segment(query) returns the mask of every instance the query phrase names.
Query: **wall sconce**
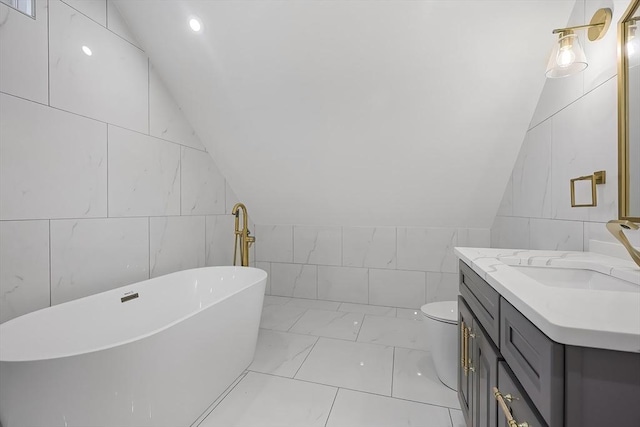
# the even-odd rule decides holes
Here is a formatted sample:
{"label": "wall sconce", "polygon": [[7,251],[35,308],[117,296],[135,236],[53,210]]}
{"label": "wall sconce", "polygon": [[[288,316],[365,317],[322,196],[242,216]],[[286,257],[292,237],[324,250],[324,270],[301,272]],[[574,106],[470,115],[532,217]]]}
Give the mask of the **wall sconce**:
{"label": "wall sconce", "polygon": [[585,25],[556,29],[553,30],[552,34],[559,34],[559,38],[554,47],[546,69],[546,76],[549,78],[557,78],[566,77],[582,71],[588,66],[584,52],[580,44],[578,37],[573,30],[588,28],[588,37],[590,41],[595,41],[604,37],[610,25],[612,18],[612,11],[608,8],[601,8],[595,12],[589,24]]}

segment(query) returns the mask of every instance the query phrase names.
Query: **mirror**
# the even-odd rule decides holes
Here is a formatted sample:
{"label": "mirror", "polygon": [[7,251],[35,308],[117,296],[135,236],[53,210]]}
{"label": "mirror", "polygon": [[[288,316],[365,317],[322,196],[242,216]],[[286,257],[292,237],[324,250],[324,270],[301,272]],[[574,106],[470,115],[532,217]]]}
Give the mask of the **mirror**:
{"label": "mirror", "polygon": [[632,0],[629,7],[623,16],[618,26],[618,101],[619,165],[619,219],[625,219],[636,222],[640,222],[640,32],[638,28],[640,24],[640,0]]}

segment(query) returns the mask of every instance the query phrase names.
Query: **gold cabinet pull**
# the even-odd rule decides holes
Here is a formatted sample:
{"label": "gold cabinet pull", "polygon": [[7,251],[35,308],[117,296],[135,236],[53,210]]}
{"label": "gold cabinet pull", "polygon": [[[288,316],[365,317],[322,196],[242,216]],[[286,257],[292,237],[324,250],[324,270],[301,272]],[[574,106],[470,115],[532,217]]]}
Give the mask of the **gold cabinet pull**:
{"label": "gold cabinet pull", "polygon": [[506,398],[509,402],[516,398],[509,394],[503,396],[501,392],[495,387],[492,388],[496,400],[497,400],[507,420],[509,427],[530,427],[527,422],[519,423],[514,419],[508,407],[505,402]]}
{"label": "gold cabinet pull", "polygon": [[464,370],[465,376],[467,376],[469,371],[469,361],[468,357],[469,349],[469,328],[465,326],[463,331],[464,343],[463,357],[464,361]]}
{"label": "gold cabinet pull", "polygon": [[[475,373],[475,369],[473,366],[473,362],[471,356],[471,349],[469,349],[469,343],[467,343],[467,367],[470,372]],[[474,339],[476,338],[476,334],[472,331],[470,327],[467,328],[467,332],[468,339]]]}
{"label": "gold cabinet pull", "polygon": [[464,321],[461,321],[460,328],[460,359],[461,367],[464,371],[465,376],[466,376],[468,372],[466,368],[466,358],[465,337],[465,333],[466,329]]}

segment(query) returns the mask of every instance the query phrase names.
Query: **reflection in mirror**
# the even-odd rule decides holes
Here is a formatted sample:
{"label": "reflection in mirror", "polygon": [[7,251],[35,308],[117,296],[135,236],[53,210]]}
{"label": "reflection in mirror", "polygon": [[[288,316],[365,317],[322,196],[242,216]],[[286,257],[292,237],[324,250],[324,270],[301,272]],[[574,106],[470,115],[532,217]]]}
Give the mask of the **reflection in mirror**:
{"label": "reflection in mirror", "polygon": [[620,177],[619,186],[619,218],[640,222],[640,32],[638,28],[640,21],[640,0],[632,0],[618,27],[619,77],[619,158]]}
{"label": "reflection in mirror", "polygon": [[31,17],[35,18],[35,8],[34,6],[35,0],[0,0],[0,2],[5,4]]}
{"label": "reflection in mirror", "polygon": [[636,217],[640,217],[640,50],[638,46],[640,43],[640,34],[636,34],[637,26],[640,22],[636,21],[633,25],[629,25],[628,30],[627,53],[628,51],[628,106],[629,108],[627,117],[628,123],[628,170],[629,174],[628,189],[629,198],[628,205],[628,216]]}

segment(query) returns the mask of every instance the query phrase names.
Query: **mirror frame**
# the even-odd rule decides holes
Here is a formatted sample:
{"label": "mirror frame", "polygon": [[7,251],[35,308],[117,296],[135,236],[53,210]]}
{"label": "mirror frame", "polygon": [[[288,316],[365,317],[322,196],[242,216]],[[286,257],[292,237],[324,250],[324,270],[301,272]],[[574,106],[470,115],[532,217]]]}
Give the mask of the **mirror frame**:
{"label": "mirror frame", "polygon": [[629,160],[628,151],[629,135],[628,116],[629,112],[628,93],[629,89],[628,84],[628,57],[626,49],[628,29],[629,21],[639,12],[640,0],[631,0],[631,3],[619,22],[618,27],[618,44],[617,48],[618,54],[618,164],[619,168],[618,175],[618,193],[619,219],[640,223],[640,217],[634,217],[629,215],[629,188],[628,184],[629,176]]}

